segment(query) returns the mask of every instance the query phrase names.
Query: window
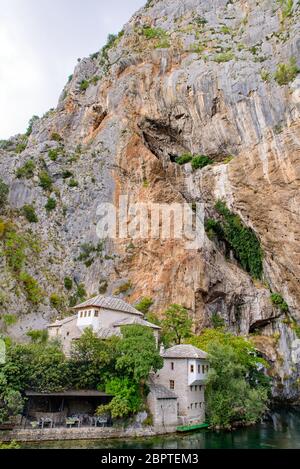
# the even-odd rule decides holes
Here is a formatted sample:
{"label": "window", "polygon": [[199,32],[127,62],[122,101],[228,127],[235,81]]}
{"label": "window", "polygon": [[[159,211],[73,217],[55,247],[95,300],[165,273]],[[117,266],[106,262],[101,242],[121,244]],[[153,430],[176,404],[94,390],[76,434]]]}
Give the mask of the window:
{"label": "window", "polygon": [[195,391],[197,391],[197,386],[195,386]]}
{"label": "window", "polygon": [[193,409],[193,404],[191,404],[190,408]]}
{"label": "window", "polygon": [[205,371],[205,367],[206,366],[202,365],[202,372],[204,375]]}
{"label": "window", "polygon": [[99,314],[98,310],[95,310],[94,312],[94,316],[97,317],[99,316]]}
{"label": "window", "polygon": [[170,380],[170,389],[173,390],[175,389],[175,384],[174,380]]}
{"label": "window", "polygon": [[202,403],[199,403],[199,407],[202,408]]}
{"label": "window", "polygon": [[201,371],[201,365],[198,365],[198,372],[200,375]]}
{"label": "window", "polygon": [[190,372],[193,373],[194,373],[194,365],[191,365],[190,368]]}
{"label": "window", "polygon": [[195,405],[196,410],[198,405],[196,402]]}
{"label": "window", "polygon": [[88,313],[86,310],[84,313],[84,317],[86,318]]}
{"label": "window", "polygon": [[174,362],[171,362],[171,370],[174,370]]}
{"label": "window", "polygon": [[202,385],[199,386],[199,391],[202,391]]}
{"label": "window", "polygon": [[208,373],[209,369],[209,365],[206,365],[206,370]]}

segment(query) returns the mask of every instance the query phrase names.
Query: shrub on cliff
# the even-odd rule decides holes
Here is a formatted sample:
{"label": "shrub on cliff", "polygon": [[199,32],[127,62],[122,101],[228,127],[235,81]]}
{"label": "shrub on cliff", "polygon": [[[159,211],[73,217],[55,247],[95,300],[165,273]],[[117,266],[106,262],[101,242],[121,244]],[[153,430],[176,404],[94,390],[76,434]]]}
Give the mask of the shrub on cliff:
{"label": "shrub on cliff", "polygon": [[4,208],[7,203],[8,196],[9,192],[9,188],[0,177],[0,211]]}
{"label": "shrub on cliff", "polygon": [[36,212],[35,213],[35,208],[31,205],[25,205],[22,210],[25,217],[30,223],[36,223],[38,222],[38,218]]}
{"label": "shrub on cliff", "polygon": [[299,69],[297,65],[296,60],[293,56],[288,63],[289,64],[278,64],[277,67],[276,72],[274,76],[275,80],[280,86],[285,85],[286,85],[295,79],[298,73],[299,73]]}

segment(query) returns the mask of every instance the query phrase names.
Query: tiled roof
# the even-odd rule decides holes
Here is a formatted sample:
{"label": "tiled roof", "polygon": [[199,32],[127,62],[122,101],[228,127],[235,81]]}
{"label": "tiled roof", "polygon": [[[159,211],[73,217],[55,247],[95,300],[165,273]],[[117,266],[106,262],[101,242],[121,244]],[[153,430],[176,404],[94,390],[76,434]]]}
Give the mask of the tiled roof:
{"label": "tiled roof", "polygon": [[114,336],[118,336],[121,337],[121,335],[116,329],[112,328],[99,328],[96,332],[98,338],[104,340]]}
{"label": "tiled roof", "polygon": [[199,359],[207,359],[207,353],[191,345],[187,344],[184,344],[180,345],[174,346],[168,349],[161,353],[162,358],[178,358]]}
{"label": "tiled roof", "polygon": [[77,315],[73,315],[73,316],[66,318],[62,320],[57,320],[53,323],[50,324],[46,327],[58,327],[70,322],[77,319]]}
{"label": "tiled roof", "polygon": [[154,394],[157,399],[177,399],[177,398],[176,394],[162,385],[151,383],[149,384],[150,392],[152,392]]}
{"label": "tiled roof", "polygon": [[144,326],[159,330],[161,329],[160,327],[145,320],[139,317],[130,317],[126,318],[113,324],[113,327],[118,327],[128,325],[135,325],[135,324]]}
{"label": "tiled roof", "polygon": [[132,306],[124,301],[118,298],[114,297],[107,297],[100,295],[92,298],[74,307],[75,310],[87,307],[97,307],[124,312],[137,315],[143,317],[143,314],[138,311]]}

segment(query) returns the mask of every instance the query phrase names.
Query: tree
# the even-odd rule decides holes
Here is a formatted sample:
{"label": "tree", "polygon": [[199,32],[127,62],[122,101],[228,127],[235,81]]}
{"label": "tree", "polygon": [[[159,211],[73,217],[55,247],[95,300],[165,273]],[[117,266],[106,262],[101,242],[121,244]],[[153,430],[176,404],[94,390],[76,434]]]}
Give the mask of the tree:
{"label": "tree", "polygon": [[181,344],[183,339],[190,337],[192,333],[192,319],[190,319],[188,312],[185,308],[180,305],[176,304],[172,304],[165,312],[165,318],[162,322],[164,335],[167,341],[173,343],[177,344]]}
{"label": "tree", "polygon": [[148,297],[144,297],[139,303],[135,305],[135,308],[139,311],[145,315],[149,312],[150,309],[153,304],[153,302],[152,298]]}
{"label": "tree", "polygon": [[242,337],[237,337],[232,334],[219,329],[215,330],[206,329],[200,336],[196,336],[190,339],[189,343],[208,352],[210,364],[210,370],[206,387],[206,407],[208,420],[213,427],[230,428],[237,423],[254,423],[261,418],[267,409],[269,386],[269,380],[261,370],[263,365],[267,366],[263,359],[258,357],[255,349],[251,343]]}
{"label": "tree", "polygon": [[116,337],[103,341],[96,336],[91,328],[87,328],[79,339],[74,344],[71,352],[70,369],[72,379],[72,383],[75,388],[82,389],[96,389],[100,386],[104,387],[105,380],[113,375],[116,358],[117,348],[120,339]]}
{"label": "tree", "polygon": [[131,378],[135,383],[139,384],[143,387],[148,377],[151,370],[156,371],[163,367],[163,360],[157,349],[156,342],[152,330],[147,327],[138,325],[122,326],[122,331],[123,339],[118,343],[117,348],[118,356],[116,362],[116,370],[120,372],[122,376]]}
{"label": "tree", "polygon": [[141,407],[143,402],[139,385],[131,379],[127,378],[120,378],[116,377],[108,382],[105,389],[106,393],[111,394],[114,396],[111,402],[107,405],[98,407],[97,412],[98,415],[102,415],[103,413],[110,412],[113,418],[123,418],[135,414],[139,411]]}

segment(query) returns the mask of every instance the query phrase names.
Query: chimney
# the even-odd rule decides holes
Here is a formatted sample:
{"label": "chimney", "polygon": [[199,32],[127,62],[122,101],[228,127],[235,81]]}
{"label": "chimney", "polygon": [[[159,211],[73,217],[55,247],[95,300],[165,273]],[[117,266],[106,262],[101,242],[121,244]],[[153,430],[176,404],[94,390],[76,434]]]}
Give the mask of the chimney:
{"label": "chimney", "polygon": [[163,342],[160,346],[160,355],[162,355],[164,353],[165,349]]}

